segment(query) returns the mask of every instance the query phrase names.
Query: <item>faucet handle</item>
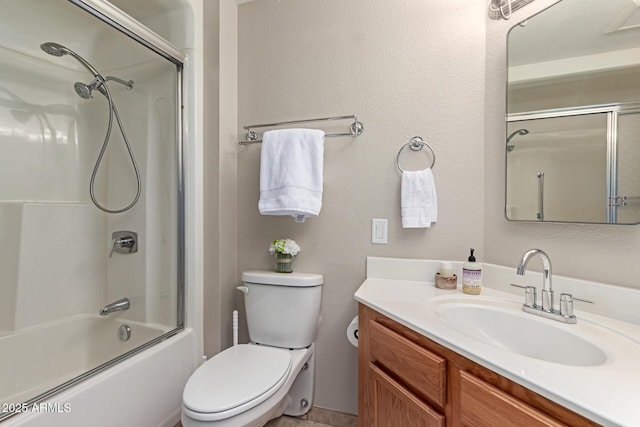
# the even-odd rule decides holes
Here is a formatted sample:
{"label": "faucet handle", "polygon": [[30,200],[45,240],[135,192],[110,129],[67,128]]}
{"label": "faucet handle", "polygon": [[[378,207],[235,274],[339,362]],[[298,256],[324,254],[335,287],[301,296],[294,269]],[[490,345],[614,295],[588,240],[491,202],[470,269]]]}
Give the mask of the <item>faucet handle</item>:
{"label": "faucet handle", "polygon": [[131,236],[126,236],[124,237],[118,238],[114,240],[109,256],[110,259],[114,252],[121,253],[129,253],[134,252],[134,249],[136,242],[135,238]]}
{"label": "faucet handle", "polygon": [[134,253],[138,252],[138,237],[137,233],[129,231],[117,231],[112,234],[112,238],[113,244],[109,256],[111,258],[114,252],[123,254]]}
{"label": "faucet handle", "polygon": [[592,301],[582,299],[573,297],[571,294],[566,293],[562,293],[560,297],[560,314],[564,316],[573,316],[573,302],[577,300],[578,301],[594,304],[594,302]]}
{"label": "faucet handle", "polygon": [[536,288],[532,286],[525,286],[514,284],[513,283],[509,285],[520,288],[525,289],[525,301],[524,305],[528,307],[536,307]]}

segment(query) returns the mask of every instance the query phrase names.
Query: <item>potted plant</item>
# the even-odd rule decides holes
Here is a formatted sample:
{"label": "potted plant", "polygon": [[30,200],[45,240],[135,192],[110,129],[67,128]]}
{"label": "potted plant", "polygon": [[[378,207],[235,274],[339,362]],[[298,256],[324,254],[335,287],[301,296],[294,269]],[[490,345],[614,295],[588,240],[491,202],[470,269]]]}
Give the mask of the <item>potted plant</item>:
{"label": "potted plant", "polygon": [[272,241],[268,251],[272,254],[275,254],[276,262],[276,266],[275,271],[282,273],[291,273],[293,270],[293,263],[294,257],[300,252],[300,247],[293,239],[280,239]]}

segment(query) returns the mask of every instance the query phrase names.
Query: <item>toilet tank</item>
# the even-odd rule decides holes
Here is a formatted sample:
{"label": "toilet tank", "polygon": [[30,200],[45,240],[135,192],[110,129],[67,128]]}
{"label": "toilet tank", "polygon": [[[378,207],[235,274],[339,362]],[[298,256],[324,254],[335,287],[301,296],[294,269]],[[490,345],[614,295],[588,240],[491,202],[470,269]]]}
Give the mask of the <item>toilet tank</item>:
{"label": "toilet tank", "polygon": [[311,345],[316,338],[320,317],[321,294],[323,279],[322,274],[302,273],[281,273],[254,270],[242,272],[242,280],[246,288],[244,297],[248,331],[250,340],[255,343],[285,348],[305,348]]}

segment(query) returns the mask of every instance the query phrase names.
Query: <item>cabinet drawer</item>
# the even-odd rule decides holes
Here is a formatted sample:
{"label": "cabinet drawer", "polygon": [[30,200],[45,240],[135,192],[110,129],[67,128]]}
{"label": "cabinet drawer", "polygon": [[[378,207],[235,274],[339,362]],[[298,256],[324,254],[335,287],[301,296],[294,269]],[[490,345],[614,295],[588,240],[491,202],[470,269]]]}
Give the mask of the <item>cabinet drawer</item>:
{"label": "cabinet drawer", "polygon": [[442,408],[446,405],[446,359],[431,352],[373,320],[369,321],[369,348],[371,356],[376,363],[386,368],[411,388]]}
{"label": "cabinet drawer", "polygon": [[463,425],[475,427],[492,427],[504,425],[530,427],[553,426],[565,426],[565,425],[503,391],[475,376],[461,370],[460,375],[460,417]]}
{"label": "cabinet drawer", "polygon": [[375,403],[373,410],[372,427],[445,427],[445,417],[419,399],[388,375],[371,363],[369,369],[369,379],[373,388],[373,399]]}

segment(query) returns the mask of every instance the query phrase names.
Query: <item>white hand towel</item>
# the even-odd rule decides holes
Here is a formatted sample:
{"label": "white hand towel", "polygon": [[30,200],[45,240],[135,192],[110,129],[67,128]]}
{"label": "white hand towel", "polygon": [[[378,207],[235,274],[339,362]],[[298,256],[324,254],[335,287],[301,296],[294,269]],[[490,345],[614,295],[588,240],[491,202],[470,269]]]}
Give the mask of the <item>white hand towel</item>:
{"label": "white hand towel", "polygon": [[402,224],[403,228],[423,228],[430,227],[432,222],[437,222],[437,196],[432,172],[429,168],[421,171],[404,171],[402,175],[401,190],[401,208]]}
{"label": "white hand towel", "polygon": [[283,129],[264,132],[261,152],[259,212],[264,215],[290,215],[296,218],[296,222],[304,222],[305,218],[318,215],[322,207],[323,172],[324,132],[320,130],[306,129]]}

